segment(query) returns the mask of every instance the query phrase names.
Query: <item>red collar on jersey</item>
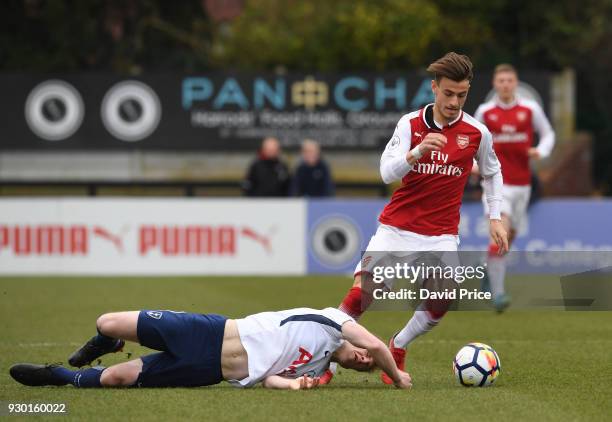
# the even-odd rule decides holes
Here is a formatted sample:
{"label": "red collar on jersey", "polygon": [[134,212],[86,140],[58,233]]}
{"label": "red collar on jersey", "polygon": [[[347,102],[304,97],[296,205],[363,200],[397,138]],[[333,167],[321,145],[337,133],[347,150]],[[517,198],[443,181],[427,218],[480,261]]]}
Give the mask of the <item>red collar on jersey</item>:
{"label": "red collar on jersey", "polygon": [[[428,128],[438,131],[443,131],[444,127],[440,127],[437,123],[434,118],[433,107],[434,103],[427,105],[421,109],[421,117],[424,122]],[[458,117],[447,125],[445,127],[448,128],[454,125],[458,122],[462,120],[463,115],[463,111],[460,111]]]}

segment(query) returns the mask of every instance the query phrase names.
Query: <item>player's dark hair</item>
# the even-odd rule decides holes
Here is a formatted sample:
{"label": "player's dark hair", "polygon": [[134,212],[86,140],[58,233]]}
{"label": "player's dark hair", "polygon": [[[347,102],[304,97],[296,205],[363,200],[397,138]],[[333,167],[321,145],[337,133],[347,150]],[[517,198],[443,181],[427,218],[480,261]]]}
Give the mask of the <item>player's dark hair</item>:
{"label": "player's dark hair", "polygon": [[437,83],[439,83],[442,78],[445,77],[456,82],[460,82],[466,80],[471,81],[473,78],[473,65],[468,56],[459,54],[454,52],[450,52],[432,63],[428,66],[427,71],[433,73]]}
{"label": "player's dark hair", "polygon": [[501,63],[496,66],[494,70],[494,76],[502,72],[509,72],[513,73],[518,76],[518,73],[516,69],[513,65],[506,63]]}

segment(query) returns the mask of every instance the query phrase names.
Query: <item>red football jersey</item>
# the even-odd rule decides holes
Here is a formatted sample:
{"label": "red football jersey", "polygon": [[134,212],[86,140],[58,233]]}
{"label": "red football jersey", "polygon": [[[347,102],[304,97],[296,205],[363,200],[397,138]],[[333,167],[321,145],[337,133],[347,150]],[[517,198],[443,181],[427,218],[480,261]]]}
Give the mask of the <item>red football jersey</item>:
{"label": "red football jersey", "polygon": [[480,105],[475,114],[475,118],[485,124],[492,134],[495,151],[501,163],[504,184],[523,186],[531,184],[531,174],[528,151],[534,144],[534,130],[540,134],[540,141],[538,148],[541,157],[548,156],[554,144],[554,133],[540,106],[535,101],[520,99],[508,104],[501,103],[498,99]]}
{"label": "red football jersey", "polygon": [[[434,236],[446,234],[458,235],[458,229],[463,192],[475,157],[484,176],[490,176],[499,171],[499,163],[492,148],[491,136],[486,127],[467,114],[462,112],[456,120],[441,128],[433,121],[433,104],[422,109],[403,116],[398,125],[381,158],[381,172],[384,181],[388,183],[401,177],[402,185],[394,192],[390,201],[378,219],[381,223],[423,235]],[[442,133],[447,139],[447,143],[442,151],[435,151],[421,157],[412,167],[405,161],[406,153],[420,143],[427,134],[432,132]]]}

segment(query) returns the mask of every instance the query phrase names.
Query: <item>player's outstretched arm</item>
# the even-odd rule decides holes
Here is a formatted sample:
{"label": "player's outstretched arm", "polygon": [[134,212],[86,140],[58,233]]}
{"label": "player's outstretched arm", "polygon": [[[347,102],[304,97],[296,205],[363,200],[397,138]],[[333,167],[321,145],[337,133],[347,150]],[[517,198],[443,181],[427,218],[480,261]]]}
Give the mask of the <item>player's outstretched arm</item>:
{"label": "player's outstretched arm", "polygon": [[264,379],[262,383],[264,388],[279,389],[288,389],[292,390],[309,389],[316,388],[319,384],[319,377],[313,378],[306,375],[295,379],[291,379],[282,377],[277,375],[273,375]]}
{"label": "player's outstretched arm", "polygon": [[357,323],[352,321],[348,321],[342,325],[342,332],[343,338],[355,346],[366,349],[372,357],[377,366],[390,376],[393,380],[396,387],[401,388],[411,388],[412,384],[410,375],[398,369],[388,348],[382,341],[362,326]]}

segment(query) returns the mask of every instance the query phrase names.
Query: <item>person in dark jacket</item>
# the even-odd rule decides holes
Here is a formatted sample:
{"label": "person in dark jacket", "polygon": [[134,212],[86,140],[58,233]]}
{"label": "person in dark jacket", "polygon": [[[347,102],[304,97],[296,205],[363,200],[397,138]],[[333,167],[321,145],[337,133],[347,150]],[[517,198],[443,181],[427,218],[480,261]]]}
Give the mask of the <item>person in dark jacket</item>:
{"label": "person in dark jacket", "polygon": [[334,195],[334,186],[329,166],[321,157],[320,146],[315,140],[305,139],[302,144],[301,161],[295,172],[292,185],[292,194],[295,196],[320,197],[328,197]]}
{"label": "person in dark jacket", "polygon": [[288,168],[286,164],[280,160],[280,145],[277,139],[270,137],[263,140],[261,148],[258,156],[251,164],[247,173],[243,186],[244,192],[246,196],[261,197],[281,197],[289,195],[290,181],[290,176]]}

